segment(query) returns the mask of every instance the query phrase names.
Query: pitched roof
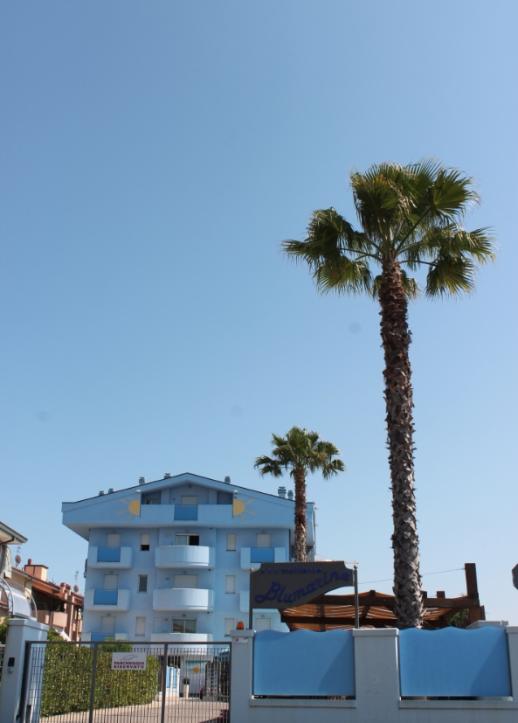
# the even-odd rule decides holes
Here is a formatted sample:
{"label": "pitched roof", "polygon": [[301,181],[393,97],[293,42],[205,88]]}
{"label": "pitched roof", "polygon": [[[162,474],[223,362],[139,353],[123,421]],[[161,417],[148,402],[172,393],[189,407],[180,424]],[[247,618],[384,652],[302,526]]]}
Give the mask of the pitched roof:
{"label": "pitched roof", "polygon": [[[104,495],[97,495],[72,502],[65,502],[62,504],[75,504],[95,500],[104,500],[106,496],[119,495],[136,491],[143,493],[145,492],[163,489],[168,487],[175,486],[189,482],[193,482],[200,485],[227,492],[235,490],[242,491],[256,495],[271,497],[280,502],[287,502],[293,504],[293,500],[281,497],[275,494],[262,491],[236,484],[232,481],[228,482],[223,481],[198,475],[194,473],[186,472],[177,475],[165,477],[160,479],[139,484],[105,493]],[[308,501],[308,505],[313,504]]]}

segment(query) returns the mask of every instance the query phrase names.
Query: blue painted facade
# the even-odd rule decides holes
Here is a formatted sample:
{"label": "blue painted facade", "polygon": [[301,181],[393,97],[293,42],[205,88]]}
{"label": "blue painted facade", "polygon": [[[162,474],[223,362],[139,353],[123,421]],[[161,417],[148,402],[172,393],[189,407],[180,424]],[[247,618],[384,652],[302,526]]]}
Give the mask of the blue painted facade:
{"label": "blue painted facade", "polygon": [[[282,562],[290,560],[293,532],[294,502],[290,499],[186,473],[72,503],[62,503],[63,523],[88,541],[83,638],[100,640],[106,637],[133,640],[170,642],[223,640],[226,633],[240,620],[248,622],[249,571],[264,562]],[[258,629],[285,630],[277,611],[256,611],[254,626]],[[310,502],[307,508],[309,557],[314,557],[315,542],[314,506]]]}

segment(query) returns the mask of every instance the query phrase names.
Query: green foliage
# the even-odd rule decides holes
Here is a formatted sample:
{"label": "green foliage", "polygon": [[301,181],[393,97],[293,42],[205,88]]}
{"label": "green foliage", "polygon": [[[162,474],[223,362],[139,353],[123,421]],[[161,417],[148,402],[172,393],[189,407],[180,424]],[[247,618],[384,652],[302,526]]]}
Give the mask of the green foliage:
{"label": "green foliage", "polygon": [[4,644],[6,643],[8,624],[7,618],[1,622],[0,623],[0,644]]}
{"label": "green foliage", "polygon": [[408,298],[414,298],[419,291],[418,282],[411,274],[420,268],[427,270],[425,293],[430,296],[465,292],[473,289],[476,266],[493,259],[493,245],[491,236],[486,227],[468,231],[463,228],[462,222],[467,209],[478,201],[471,178],[463,176],[458,170],[445,168],[433,160],[405,166],[385,163],[373,166],[364,173],[352,173],[351,180],[354,202],[361,227],[359,232],[333,208],[314,211],[309,223],[306,239],[302,241],[291,240],[284,243],[284,250],[296,260],[307,261],[319,290],[353,293],[369,292],[377,298],[384,264],[397,261],[403,273],[403,285]]}
{"label": "green foliage", "polygon": [[[41,717],[88,710],[92,677],[93,647],[82,646],[64,642],[56,642],[46,646],[42,691],[41,710]],[[94,709],[100,709],[149,703],[156,699],[159,688],[160,663],[154,656],[147,656],[146,671],[111,671],[111,662],[112,652],[123,652],[131,650],[131,645],[112,642],[99,645],[97,652]]]}
{"label": "green foliage", "polygon": [[277,434],[272,434],[273,456],[261,456],[257,458],[254,466],[259,469],[262,475],[270,474],[276,477],[281,476],[284,470],[289,470],[293,477],[296,469],[314,472],[318,470],[322,473],[323,477],[327,478],[345,469],[344,462],[335,456],[340,452],[332,443],[320,439],[318,433],[296,427],[292,427],[284,438]]}

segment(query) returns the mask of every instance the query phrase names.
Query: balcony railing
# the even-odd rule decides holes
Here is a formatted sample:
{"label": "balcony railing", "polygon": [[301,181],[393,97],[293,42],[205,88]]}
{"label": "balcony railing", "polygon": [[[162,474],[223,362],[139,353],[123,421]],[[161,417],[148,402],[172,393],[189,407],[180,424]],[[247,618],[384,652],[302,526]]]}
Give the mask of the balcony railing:
{"label": "balcony railing", "polygon": [[68,623],[68,618],[67,613],[60,611],[37,610],[37,618],[38,622],[51,626],[60,628],[65,629]]}
{"label": "balcony railing", "polygon": [[128,611],[130,602],[130,591],[126,589],[111,590],[97,589],[90,589],[85,591],[85,600],[84,605],[86,610],[118,612],[121,611]]}
{"label": "balcony railing", "polygon": [[87,563],[89,568],[108,569],[130,569],[132,565],[132,551],[131,547],[127,546],[111,548],[104,546],[90,546],[88,556]]}
{"label": "balcony railing", "polygon": [[213,566],[213,548],[205,546],[183,545],[164,545],[156,548],[155,555],[155,566],[158,568],[202,568],[207,569]]}
{"label": "balcony railing", "polygon": [[128,633],[118,633],[90,632],[87,633],[82,633],[81,638],[81,642],[101,642],[109,640],[113,640],[120,641],[128,640]]}
{"label": "balcony railing", "polygon": [[211,642],[213,637],[212,634],[206,633],[184,633],[171,632],[167,633],[151,633],[151,641],[154,642],[183,643],[190,643]]}
{"label": "balcony railing", "polygon": [[214,595],[212,590],[200,588],[166,588],[153,591],[153,609],[156,611],[210,611],[213,607],[213,601]]}
{"label": "balcony railing", "polygon": [[241,568],[245,570],[254,570],[259,568],[262,563],[275,562],[287,562],[287,552],[285,547],[267,547],[263,548],[255,547],[245,547],[241,549]]}

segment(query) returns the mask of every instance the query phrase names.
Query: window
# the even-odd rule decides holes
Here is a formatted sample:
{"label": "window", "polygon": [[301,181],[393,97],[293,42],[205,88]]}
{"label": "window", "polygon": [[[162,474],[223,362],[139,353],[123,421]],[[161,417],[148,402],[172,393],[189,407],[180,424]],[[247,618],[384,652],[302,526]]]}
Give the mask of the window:
{"label": "window", "polygon": [[196,619],[172,619],[172,632],[179,633],[196,633]]}
{"label": "window", "polygon": [[195,495],[186,495],[181,497],[181,504],[184,505],[197,505],[198,503],[198,497]]}
{"label": "window", "polygon": [[147,592],[148,588],[148,576],[146,575],[138,575],[138,591],[139,593],[143,593]]}
{"label": "window", "polygon": [[174,586],[178,588],[197,588],[197,575],[187,575],[181,574],[179,575],[175,575],[174,581],[175,585]]}
{"label": "window", "polygon": [[109,635],[114,633],[115,623],[115,618],[111,615],[101,615],[101,632],[105,634]]}
{"label": "window", "polygon": [[236,591],[236,579],[235,575],[226,575],[225,578],[225,592],[228,593],[235,593]]}
{"label": "window", "polygon": [[145,627],[146,619],[147,618],[138,616],[135,621],[135,635],[145,635]]}
{"label": "window", "polygon": [[104,575],[104,590],[116,590],[118,586],[118,575],[113,573],[108,573]]}
{"label": "window", "polygon": [[107,536],[107,546],[111,548],[118,547],[120,546],[120,534],[116,533],[109,533]]}
{"label": "window", "polygon": [[140,550],[143,551],[149,551],[150,549],[150,543],[149,534],[145,533],[142,533],[140,537]]}
{"label": "window", "polygon": [[175,545],[182,545],[199,546],[199,535],[177,534],[175,537]]}
{"label": "window", "polygon": [[271,535],[268,533],[258,533],[257,535],[257,539],[256,541],[257,547],[270,547],[271,545]]}
{"label": "window", "polygon": [[226,547],[227,551],[236,551],[236,534],[232,533],[228,533],[230,534],[227,534],[227,542]]}
{"label": "window", "polygon": [[219,492],[218,490],[217,497],[217,504],[231,505],[233,500],[233,496],[232,493],[224,492]]}
{"label": "window", "polygon": [[224,622],[225,635],[229,635],[234,629],[235,631],[235,619],[233,618],[226,618],[225,617]]}
{"label": "window", "polygon": [[143,505],[157,505],[161,504],[161,491],[153,491],[155,492],[150,492],[143,494],[141,499]]}

